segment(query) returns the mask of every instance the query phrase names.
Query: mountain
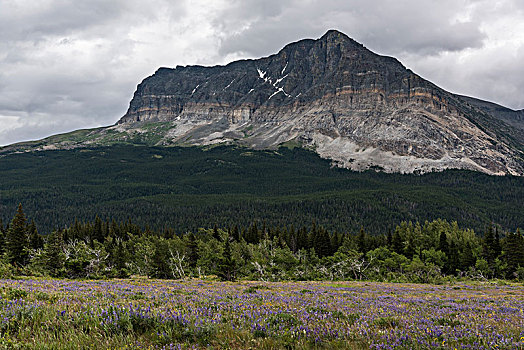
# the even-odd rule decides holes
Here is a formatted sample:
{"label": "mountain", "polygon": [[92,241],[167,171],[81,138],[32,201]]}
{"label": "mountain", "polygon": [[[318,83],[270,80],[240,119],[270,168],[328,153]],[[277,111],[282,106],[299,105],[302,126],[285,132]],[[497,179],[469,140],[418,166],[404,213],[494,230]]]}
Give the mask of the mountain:
{"label": "mountain", "polygon": [[512,126],[519,129],[524,130],[524,109],[516,111],[500,105],[490,102],[466,96],[460,96],[460,98],[464,100],[468,103],[474,107],[479,109],[500,119]]}
{"label": "mountain", "polygon": [[387,172],[422,173],[452,168],[474,170],[497,175],[524,175],[524,132],[521,114],[499,109],[486,102],[453,94],[442,89],[407,69],[395,58],[377,55],[342,33],[331,30],[317,40],[308,39],[289,44],[276,54],[261,59],[236,61],[224,66],[191,66],[159,69],[139,84],[126,114],[113,126],[54,136],[44,140],[5,147],[2,152],[30,150],[63,149],[124,143],[156,145],[207,145],[223,143],[235,143],[255,149],[275,149],[282,145],[299,146],[313,150],[337,166],[357,170],[375,169]]}

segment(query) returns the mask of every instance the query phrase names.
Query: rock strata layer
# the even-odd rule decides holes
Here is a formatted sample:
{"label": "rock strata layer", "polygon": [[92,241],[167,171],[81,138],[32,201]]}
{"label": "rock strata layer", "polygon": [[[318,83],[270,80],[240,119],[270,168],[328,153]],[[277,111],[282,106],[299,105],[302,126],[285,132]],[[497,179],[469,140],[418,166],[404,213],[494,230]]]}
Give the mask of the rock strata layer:
{"label": "rock strata layer", "polygon": [[395,58],[377,55],[339,31],[329,31],[316,41],[308,39],[287,45],[279,53],[261,59],[236,61],[224,66],[191,66],[159,69],[138,86],[127,112],[114,126],[94,131],[88,141],[68,143],[69,147],[99,143],[103,140],[130,140],[141,135],[159,145],[207,145],[226,142],[237,143],[257,149],[274,149],[283,144],[310,147],[323,157],[331,159],[338,166],[355,170],[378,169],[388,172],[419,173],[455,168],[476,170],[491,174],[523,175],[524,130],[520,114],[507,109],[498,114],[493,112],[496,108],[481,101],[449,93],[407,69]]}

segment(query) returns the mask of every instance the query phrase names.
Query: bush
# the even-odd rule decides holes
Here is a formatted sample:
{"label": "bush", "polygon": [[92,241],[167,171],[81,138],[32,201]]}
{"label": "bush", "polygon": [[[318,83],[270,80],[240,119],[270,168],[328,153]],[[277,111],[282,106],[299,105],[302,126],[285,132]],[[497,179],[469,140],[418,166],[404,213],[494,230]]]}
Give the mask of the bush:
{"label": "bush", "polygon": [[0,261],[0,278],[12,278],[16,273],[16,271],[14,267],[10,264],[3,261]]}

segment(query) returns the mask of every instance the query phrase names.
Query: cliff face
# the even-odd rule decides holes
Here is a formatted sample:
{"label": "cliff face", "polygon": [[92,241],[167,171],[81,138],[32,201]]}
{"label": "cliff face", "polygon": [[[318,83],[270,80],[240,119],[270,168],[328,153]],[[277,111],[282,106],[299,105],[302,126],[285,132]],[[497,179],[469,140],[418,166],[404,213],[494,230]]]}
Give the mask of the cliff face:
{"label": "cliff face", "polygon": [[[157,145],[182,144],[205,145],[224,142],[238,143],[254,148],[275,148],[284,143],[314,148],[322,157],[332,159],[336,165],[357,170],[376,168],[389,172],[424,172],[454,168],[477,170],[491,174],[524,174],[522,155],[524,148],[524,131],[487,109],[441,89],[407,69],[396,59],[375,54],[340,32],[330,31],[317,40],[304,40],[288,45],[275,55],[255,60],[236,61],[224,66],[205,67],[193,66],[160,69],[138,86],[127,112],[115,126],[94,131],[80,142],[66,143],[68,147],[123,141],[132,142],[139,137]],[[49,146],[61,148],[64,142]]]}
{"label": "cliff face", "polygon": [[314,148],[321,156],[332,159],[340,166],[358,170],[374,167],[391,172],[423,172],[448,168],[461,168],[477,170],[493,174],[523,174],[519,151],[512,146],[524,144],[521,130],[515,130],[496,117],[464,102],[460,98],[441,89],[410,71],[394,58],[376,55],[342,33],[330,30],[318,40],[303,40],[286,46],[277,54],[262,59],[238,61],[224,66],[207,67],[191,66],[172,69],[162,68],[139,85],[126,114],[118,123],[121,130],[136,127],[145,122],[173,122],[174,128],[166,134],[161,143],[208,144],[229,141],[236,141],[255,148],[271,148],[288,141],[295,141]]}

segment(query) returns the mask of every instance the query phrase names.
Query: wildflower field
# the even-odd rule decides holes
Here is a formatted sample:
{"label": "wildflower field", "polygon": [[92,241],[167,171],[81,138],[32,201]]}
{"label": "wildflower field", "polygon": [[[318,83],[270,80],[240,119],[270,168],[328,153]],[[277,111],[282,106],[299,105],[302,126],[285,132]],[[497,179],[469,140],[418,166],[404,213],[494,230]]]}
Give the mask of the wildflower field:
{"label": "wildflower field", "polygon": [[364,349],[524,349],[524,285],[469,284],[437,285],[395,284],[364,282],[287,282],[283,283],[245,282],[230,283],[194,280],[182,281],[168,281],[141,279],[90,281],[21,279],[17,280],[0,280],[0,349],[168,349],[191,348],[268,349],[289,348]]}

